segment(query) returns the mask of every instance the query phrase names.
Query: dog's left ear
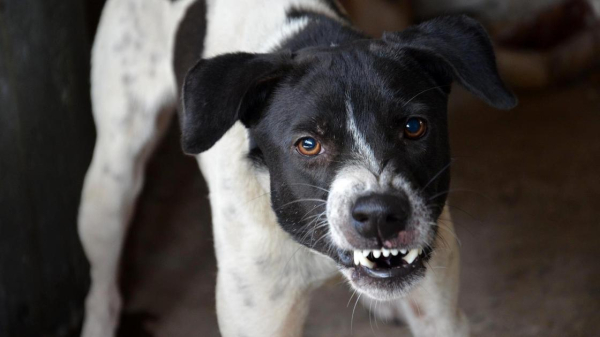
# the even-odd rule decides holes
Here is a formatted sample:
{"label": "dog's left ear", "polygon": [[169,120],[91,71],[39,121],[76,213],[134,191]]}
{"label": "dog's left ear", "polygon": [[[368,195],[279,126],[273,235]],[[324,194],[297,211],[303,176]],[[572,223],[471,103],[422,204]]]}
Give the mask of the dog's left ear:
{"label": "dog's left ear", "polygon": [[506,87],[498,74],[494,51],[488,35],[483,27],[475,20],[464,15],[444,17],[431,20],[397,33],[384,33],[383,40],[394,50],[408,50],[417,54],[417,59],[425,62],[428,70],[448,84],[454,79],[471,92],[493,106],[500,109],[509,109],[517,105],[517,99]]}
{"label": "dog's left ear", "polygon": [[264,54],[235,53],[222,55],[209,59],[201,60],[187,73],[182,91],[183,109],[180,116],[182,131],[182,145],[184,152],[191,154],[197,154],[210,148],[239,120],[247,126],[251,125],[259,116],[260,111],[266,103],[271,93],[285,72],[291,65],[291,54],[282,53],[276,54]]}

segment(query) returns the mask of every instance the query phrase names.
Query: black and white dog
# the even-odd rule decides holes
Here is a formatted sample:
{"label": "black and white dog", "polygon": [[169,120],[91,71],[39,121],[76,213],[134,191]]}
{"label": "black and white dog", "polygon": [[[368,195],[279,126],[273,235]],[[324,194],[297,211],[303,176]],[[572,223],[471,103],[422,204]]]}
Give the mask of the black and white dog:
{"label": "black and white dog", "polygon": [[[208,0],[207,4],[188,0],[107,0],[93,50],[92,95],[98,140],[83,192],[79,220],[80,235],[92,267],[92,286],[88,298],[83,337],[113,337],[121,305],[117,284],[118,261],[126,231],[142,183],[145,163],[178,104],[178,88],[183,88],[180,108],[184,151],[196,156],[209,186],[218,269],[216,297],[219,325],[223,336],[301,336],[311,291],[340,272],[365,301],[380,301],[376,314],[382,317],[404,319],[416,336],[468,336],[468,322],[457,307],[459,255],[451,225],[438,223],[438,218],[450,219],[445,206],[450,177],[450,160],[446,108],[451,81],[455,81],[494,107],[508,109],[517,103],[497,74],[492,46],[482,26],[467,17],[438,18],[398,33],[386,33],[382,39],[369,39],[353,27],[333,0]],[[444,267],[433,271],[430,266]]]}

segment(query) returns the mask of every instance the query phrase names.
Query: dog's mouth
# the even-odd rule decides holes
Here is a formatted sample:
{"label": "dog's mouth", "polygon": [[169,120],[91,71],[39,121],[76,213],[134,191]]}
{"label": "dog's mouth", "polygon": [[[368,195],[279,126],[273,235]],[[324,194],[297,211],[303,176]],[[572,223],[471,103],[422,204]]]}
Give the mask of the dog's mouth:
{"label": "dog's mouth", "polygon": [[377,289],[377,293],[382,294],[388,292],[390,296],[399,291],[401,292],[410,286],[416,280],[421,276],[425,276],[426,263],[431,256],[432,248],[428,246],[418,248],[402,249],[384,249],[386,248],[346,251],[339,251],[340,258],[343,262],[349,272],[347,275],[355,286],[365,291],[370,292]]}
{"label": "dog's mouth", "polygon": [[426,256],[427,250],[422,248],[404,249],[392,249],[390,250],[383,248],[375,250],[354,250],[353,253],[354,268],[358,270],[362,270],[368,275],[375,278],[389,278],[405,276],[409,274],[417,268],[424,267],[423,263]]}

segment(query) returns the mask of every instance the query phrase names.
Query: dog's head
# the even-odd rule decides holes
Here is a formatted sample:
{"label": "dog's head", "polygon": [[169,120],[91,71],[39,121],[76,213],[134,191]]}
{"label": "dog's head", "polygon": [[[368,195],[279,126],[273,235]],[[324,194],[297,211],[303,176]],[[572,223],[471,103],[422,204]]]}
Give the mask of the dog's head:
{"label": "dog's head", "polygon": [[303,49],[294,53],[252,54],[245,53],[227,54],[199,62],[186,76],[183,95],[183,148],[188,153],[199,153],[212,147],[235,122],[240,121],[248,128],[252,146],[248,158],[256,162],[255,169],[269,174],[272,207],[282,228],[299,242],[334,259],[356,289],[376,299],[387,299],[399,296],[425,274],[425,262],[431,255],[438,227],[436,223],[444,205],[450,181],[450,158],[446,110],[451,81],[455,81],[491,105],[503,109],[513,107],[517,102],[498,76],[492,47],[485,31],[477,22],[466,17],[448,17],[427,22],[399,33],[386,34],[382,39],[355,41],[344,45]]}

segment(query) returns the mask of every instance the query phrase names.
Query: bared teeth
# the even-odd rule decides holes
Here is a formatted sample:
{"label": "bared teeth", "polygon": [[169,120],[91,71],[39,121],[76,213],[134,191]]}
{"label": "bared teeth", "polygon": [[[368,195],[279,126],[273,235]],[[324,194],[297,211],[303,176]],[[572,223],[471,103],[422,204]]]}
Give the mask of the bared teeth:
{"label": "bared teeth", "polygon": [[403,249],[390,249],[383,248],[375,250],[354,250],[354,265],[361,265],[372,269],[376,264],[371,260],[379,259],[383,255],[384,258],[387,258],[391,256],[398,256],[398,254],[405,255],[401,257],[405,261],[410,265],[415,261],[417,257],[423,254],[424,252],[423,248],[417,248],[409,250]]}
{"label": "bared teeth", "polygon": [[356,250],[354,252],[354,261],[355,265],[359,265],[359,264],[371,269],[375,266],[375,263],[371,261],[365,256],[364,256],[362,251]]}
{"label": "bared teeth", "polygon": [[389,257],[390,255],[390,251],[384,248],[382,248],[381,251],[383,256],[385,257]]}
{"label": "bared teeth", "polygon": [[406,261],[408,264],[412,264],[419,254],[419,249],[411,249],[402,259]]}

